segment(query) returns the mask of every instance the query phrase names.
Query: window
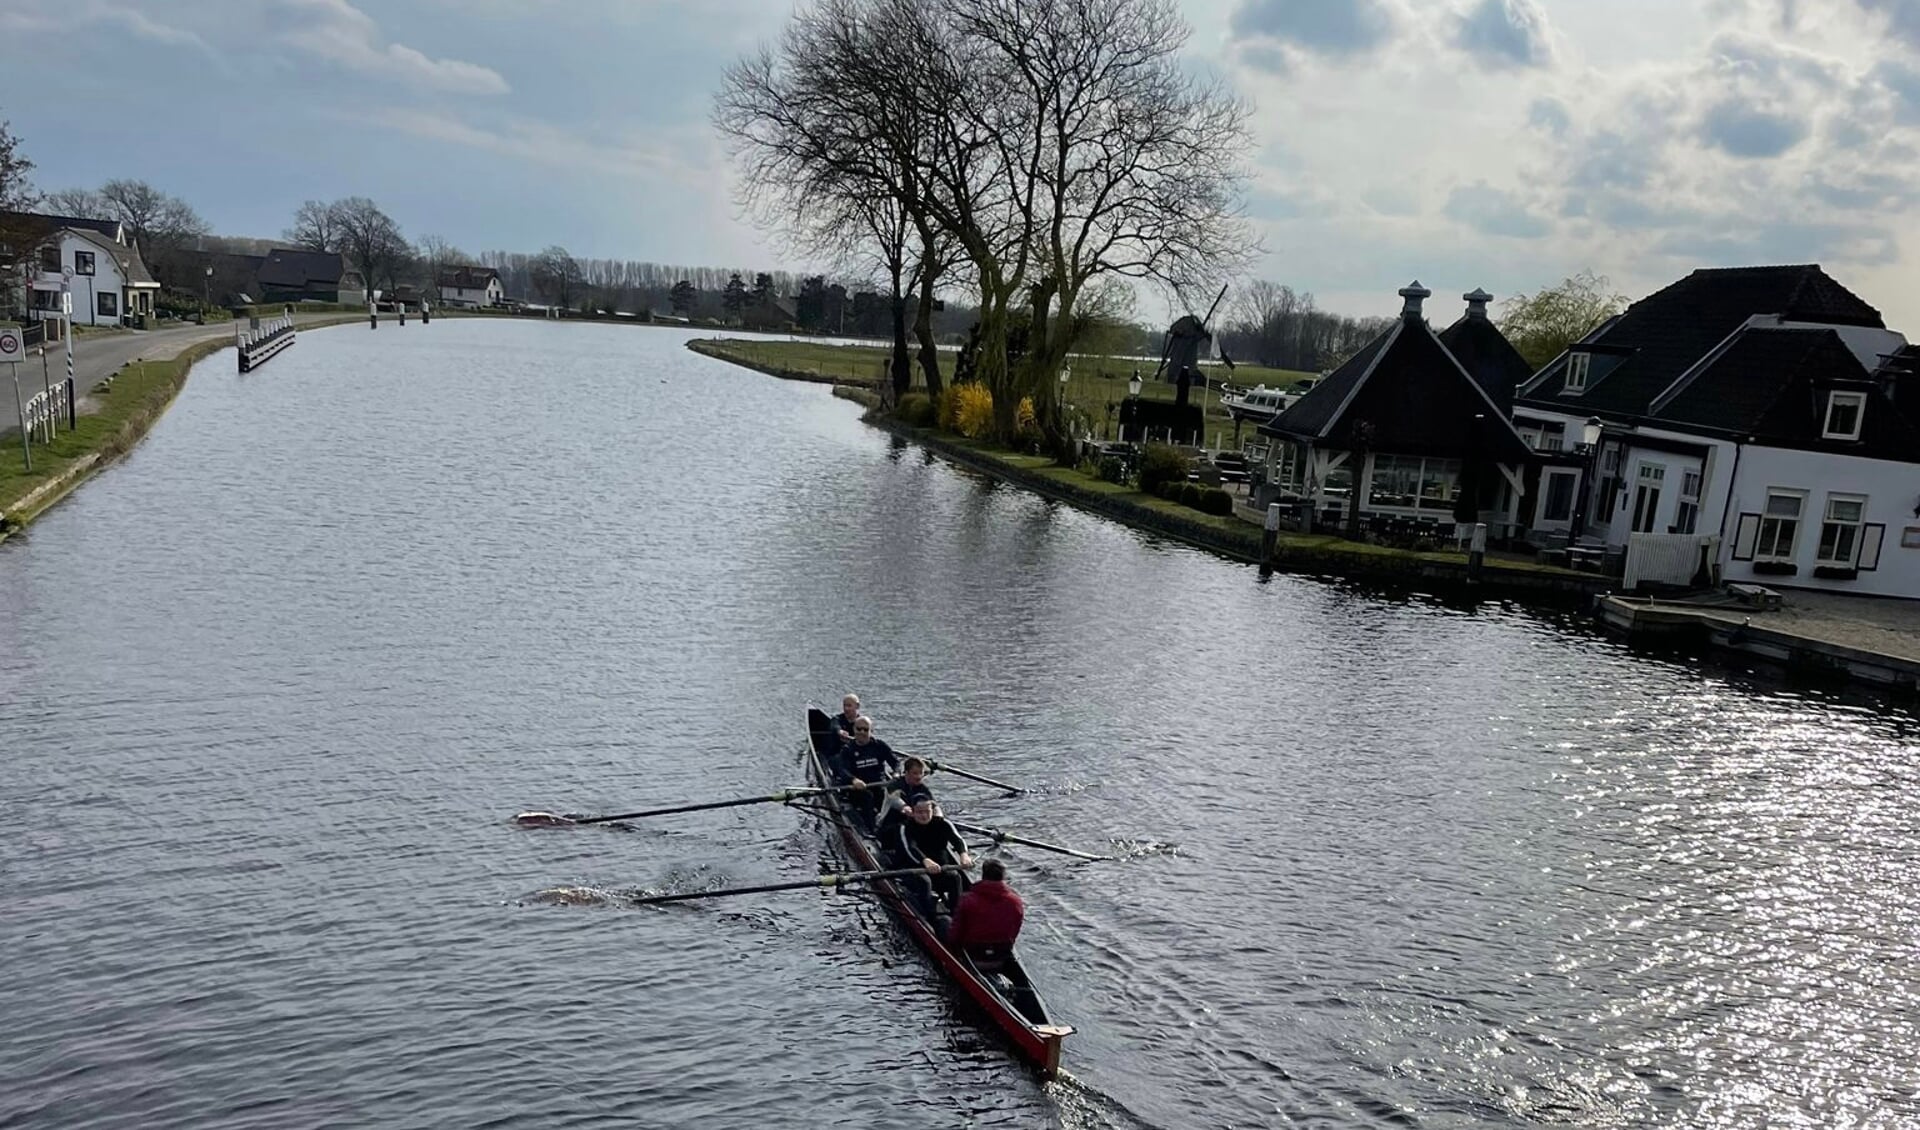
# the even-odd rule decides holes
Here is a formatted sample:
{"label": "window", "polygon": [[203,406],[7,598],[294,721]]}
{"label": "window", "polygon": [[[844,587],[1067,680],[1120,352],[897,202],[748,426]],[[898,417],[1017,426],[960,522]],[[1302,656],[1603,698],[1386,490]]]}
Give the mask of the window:
{"label": "window", "polygon": [[1866,396],[1865,392],[1829,392],[1823,436],[1828,439],[1856,440],[1860,437]]}
{"label": "window", "polygon": [[1858,495],[1828,495],[1817,555],[1818,563],[1852,568],[1857,559],[1866,498]]}
{"label": "window", "polygon": [[60,249],[57,244],[42,246],[39,250],[39,263],[41,271],[45,273],[60,273],[62,269]]}
{"label": "window", "polygon": [[1692,534],[1696,532],[1702,483],[1702,474],[1700,470],[1690,468],[1683,471],[1680,499],[1677,505],[1673,532],[1681,534]]}
{"label": "window", "polygon": [[97,294],[97,312],[99,316],[108,317],[117,317],[118,312],[117,295],[110,291],[103,291]]}
{"label": "window", "polygon": [[74,270],[77,275],[90,276],[95,275],[95,256],[93,252],[85,251],[76,251],[74,256],[75,260]]}
{"label": "window", "polygon": [[1548,472],[1541,520],[1553,522],[1566,522],[1571,520],[1572,508],[1578,476],[1573,473],[1556,473]]}
{"label": "window", "polygon": [[1389,455],[1375,455],[1367,500],[1368,506],[1414,509],[1450,509],[1457,494],[1460,464],[1458,460]]}
{"label": "window", "polygon": [[1631,530],[1635,532],[1652,532],[1658,511],[1666,466],[1659,464],[1641,463],[1638,468]]}
{"label": "window", "polygon": [[1587,386],[1590,362],[1590,355],[1584,352],[1570,353],[1562,392],[1573,394],[1583,392]]}
{"label": "window", "polygon": [[1754,556],[1756,560],[1790,561],[1793,557],[1798,528],[1805,497],[1803,492],[1769,490],[1765,510],[1760,519]]}

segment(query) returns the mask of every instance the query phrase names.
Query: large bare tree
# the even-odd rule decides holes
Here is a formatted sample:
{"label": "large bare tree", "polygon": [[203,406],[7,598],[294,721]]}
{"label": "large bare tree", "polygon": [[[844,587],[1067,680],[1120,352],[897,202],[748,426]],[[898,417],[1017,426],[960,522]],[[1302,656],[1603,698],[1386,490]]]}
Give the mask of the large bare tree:
{"label": "large bare tree", "polygon": [[[1188,71],[1178,58],[1188,32],[1169,0],[820,0],[797,13],[778,44],[731,67],[716,106],[716,123],[733,140],[749,195],[766,219],[801,215],[810,201],[886,194],[926,238],[936,234],[958,249],[980,294],[979,377],[995,394],[997,431],[1010,436],[1019,399],[1032,395],[1044,423],[1057,423],[1055,374],[1071,346],[1077,305],[1102,276],[1154,280],[1176,286],[1229,272],[1241,263],[1251,243],[1238,209],[1245,180],[1246,108],[1221,87]],[[1017,371],[1006,358],[1007,334],[1016,306],[1031,311],[1028,348]]]}
{"label": "large bare tree", "polygon": [[20,276],[15,264],[17,257],[25,254],[46,234],[44,225],[25,214],[37,206],[41,198],[30,177],[34,164],[20,149],[20,142],[7,121],[0,119],[0,300],[17,312],[25,308],[25,297],[15,285]]}

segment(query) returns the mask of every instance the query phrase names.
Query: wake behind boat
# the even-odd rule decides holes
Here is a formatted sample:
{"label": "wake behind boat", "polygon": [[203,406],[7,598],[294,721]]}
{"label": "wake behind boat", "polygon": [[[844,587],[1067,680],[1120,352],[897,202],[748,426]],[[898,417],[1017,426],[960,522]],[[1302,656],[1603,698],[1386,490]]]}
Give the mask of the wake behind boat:
{"label": "wake behind boat", "polygon": [[[1050,1078],[1058,1073],[1063,1041],[1074,1029],[1053,1023],[1040,996],[1029,979],[1016,954],[1010,951],[991,967],[947,946],[936,923],[928,920],[896,879],[872,882],[872,890],[953,985],[962,990],[1006,1036],[1020,1056]],[[864,836],[840,791],[825,791],[818,799],[821,808],[833,817],[849,860],[861,872],[879,872],[884,866],[878,845]],[[832,723],[826,712],[810,707],[807,714],[809,740],[806,770],[812,782],[824,789],[833,784],[826,760],[832,748]]]}

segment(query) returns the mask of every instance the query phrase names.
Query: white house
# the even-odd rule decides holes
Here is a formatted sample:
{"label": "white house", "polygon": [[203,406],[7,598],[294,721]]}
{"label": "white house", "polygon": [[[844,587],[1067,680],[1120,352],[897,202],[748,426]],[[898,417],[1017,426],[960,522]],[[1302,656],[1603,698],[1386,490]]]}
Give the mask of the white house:
{"label": "white house", "polygon": [[440,302],[445,306],[488,307],[503,305],[505,296],[498,272],[491,268],[476,266],[462,266],[441,271],[437,281]]}
{"label": "white house", "polygon": [[[78,325],[120,325],[137,317],[151,316],[160,286],[151,276],[136,246],[115,239],[95,227],[68,226],[54,230],[36,250],[35,272],[30,279],[30,312],[35,319],[59,318],[70,303],[72,321]],[[63,290],[71,297],[62,299]]]}
{"label": "white house", "polygon": [[1813,265],[1700,270],[1628,308],[1540,370],[1518,392],[1515,425],[1543,462],[1532,528],[1621,548],[1633,532],[1717,535],[1723,579],[1920,599],[1920,377],[1915,377],[1914,351],[1865,303]]}

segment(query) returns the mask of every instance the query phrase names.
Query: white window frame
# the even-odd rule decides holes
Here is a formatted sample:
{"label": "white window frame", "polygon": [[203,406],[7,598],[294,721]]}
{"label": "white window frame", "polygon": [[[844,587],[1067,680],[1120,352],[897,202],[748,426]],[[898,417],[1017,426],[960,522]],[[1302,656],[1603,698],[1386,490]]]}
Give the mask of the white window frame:
{"label": "white window frame", "polygon": [[1700,501],[1704,479],[1702,469],[1687,467],[1682,470],[1680,491],[1675,514],[1674,531],[1681,534],[1692,534],[1696,532]]}
{"label": "white window frame", "polygon": [[[1862,543],[1862,532],[1866,522],[1867,496],[1853,493],[1829,493],[1825,500],[1819,541],[1816,546],[1816,564],[1852,568],[1858,561]],[[1851,528],[1851,534],[1846,552],[1835,556],[1826,555],[1829,528]],[[1853,503],[1859,506],[1858,518],[1851,521],[1839,521],[1832,516],[1835,503]],[[1834,540],[1837,548],[1838,537]]]}
{"label": "white window frame", "polygon": [[[1861,435],[1867,396],[1866,392],[1834,390],[1829,392],[1823,422],[1822,436],[1826,439],[1857,440]],[[1851,431],[1836,431],[1832,425],[1835,409],[1844,405],[1851,405],[1854,410],[1853,425]]]}
{"label": "white window frame", "polygon": [[[1797,548],[1799,527],[1803,523],[1808,492],[1804,490],[1769,487],[1761,514],[1754,550],[1753,560],[1757,562],[1792,562]],[[1791,517],[1772,514],[1772,502],[1776,497],[1793,499],[1796,505],[1795,513]],[[1780,547],[1779,527],[1784,524],[1790,525],[1783,552]],[[1772,545],[1772,552],[1763,550],[1762,545]],[[1770,526],[1774,532],[1769,539]]]}
{"label": "white window frame", "polygon": [[1591,354],[1584,352],[1571,352],[1569,356],[1563,387],[1563,394],[1580,394],[1586,390],[1590,371]]}

